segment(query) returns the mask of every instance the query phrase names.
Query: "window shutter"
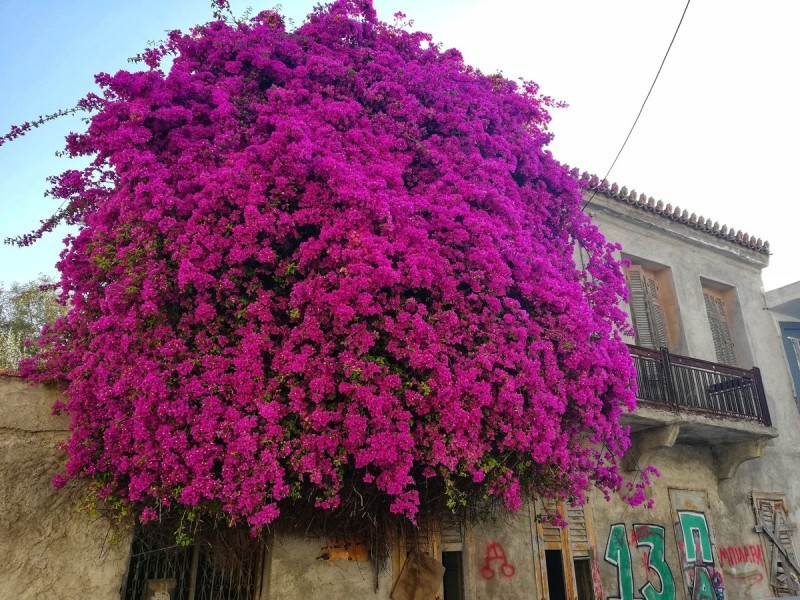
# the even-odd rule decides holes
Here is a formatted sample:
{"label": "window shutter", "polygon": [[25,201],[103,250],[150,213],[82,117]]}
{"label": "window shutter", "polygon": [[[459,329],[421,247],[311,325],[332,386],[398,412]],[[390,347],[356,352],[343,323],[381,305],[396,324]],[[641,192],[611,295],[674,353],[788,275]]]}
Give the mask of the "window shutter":
{"label": "window shutter", "polygon": [[463,542],[463,532],[460,523],[456,520],[445,517],[441,525],[440,537],[441,547],[453,547],[460,546]]}
{"label": "window shutter", "polygon": [[[587,556],[590,548],[589,539],[589,532],[586,522],[586,516],[582,506],[571,506],[559,502],[558,507],[568,524],[565,530],[548,522],[542,523],[542,540],[548,549],[565,549],[568,545],[572,556]],[[550,510],[555,510],[555,504],[552,504]]]}
{"label": "window shutter", "polygon": [[772,537],[761,534],[765,552],[765,565],[770,569],[770,583],[776,592],[780,595],[797,593],[797,586],[792,577],[797,568],[797,561],[793,545],[793,532],[797,527],[788,524],[788,512],[783,499],[758,497],[754,494],[753,500],[755,505],[757,522],[760,526],[767,528],[772,531],[778,543]]}
{"label": "window shutter", "polygon": [[542,538],[547,548],[560,549],[562,540],[561,537],[561,528],[560,528],[549,523],[542,525]]}
{"label": "window shutter", "polygon": [[627,277],[630,294],[630,306],[633,325],[636,332],[636,340],[638,345],[651,348],[658,348],[662,346],[667,346],[667,338],[665,320],[658,293],[658,289],[654,275],[635,265],[628,268]]}
{"label": "window shutter", "polygon": [[[554,525],[549,520],[540,523],[541,531],[541,538],[544,544],[547,549],[562,549],[562,547],[567,540],[563,539],[564,533],[563,529]],[[542,509],[538,510],[539,514],[547,513],[552,514],[559,512],[563,515],[563,511],[560,511],[560,504],[552,500],[546,500],[542,502]]]}
{"label": "window shutter", "polygon": [[[551,514],[558,511],[567,522],[566,528],[560,528],[538,518],[537,529],[541,569],[539,583],[539,597],[561,597],[582,600],[593,598],[591,569],[592,551],[594,544],[594,537],[589,506],[572,507],[568,503],[549,500],[537,500],[536,505],[537,514],[541,517],[545,512]],[[561,565],[563,572],[563,580],[550,580],[553,563]]]}
{"label": "window shutter", "polygon": [[772,501],[762,501],[760,508],[762,520],[762,524],[767,525],[775,531],[777,529],[776,534],[782,545],[792,559],[796,559],[793,545],[792,532],[794,528],[785,526],[788,522],[788,517],[783,500],[774,500]]}
{"label": "window shutter", "polygon": [[717,361],[724,364],[732,365],[736,364],[733,342],[730,334],[724,300],[721,296],[704,289],[704,299],[714,344]]}
{"label": "window shutter", "polygon": [[568,559],[575,557],[589,556],[592,545],[592,538],[593,534],[588,523],[586,510],[589,506],[581,506],[573,507],[563,502],[556,503],[551,500],[547,500],[542,505],[551,513],[558,511],[567,522],[567,528],[561,528],[554,525],[548,521],[540,522],[538,526],[540,530],[539,537],[545,548],[562,550]]}
{"label": "window shutter", "polygon": [[580,556],[584,556],[589,557],[591,548],[586,517],[583,506],[574,507],[567,505],[566,509],[569,533],[569,541],[573,557]]}
{"label": "window shutter", "polygon": [[664,314],[659,298],[658,289],[654,275],[650,273],[645,273],[645,282],[647,294],[649,313],[654,340],[658,347],[667,346],[667,335]]}

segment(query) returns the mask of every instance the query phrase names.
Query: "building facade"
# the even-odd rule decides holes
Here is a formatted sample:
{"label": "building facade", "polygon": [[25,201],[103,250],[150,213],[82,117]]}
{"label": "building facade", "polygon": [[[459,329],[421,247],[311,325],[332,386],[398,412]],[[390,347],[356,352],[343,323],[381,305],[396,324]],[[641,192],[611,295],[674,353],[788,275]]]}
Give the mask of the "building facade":
{"label": "building facade", "polygon": [[105,525],[71,509],[72,498],[51,490],[48,481],[59,465],[58,444],[68,433],[64,420],[47,414],[56,392],[30,389],[14,377],[0,377],[2,464],[0,488],[7,511],[0,516],[0,556],[0,598],[190,598],[249,599],[368,598],[468,600],[497,599],[601,600],[752,599],[800,593],[796,524],[800,521],[800,416],[796,394],[800,386],[800,283],[763,294],[761,272],[768,264],[768,246],[760,240],[676,208],[584,175],[586,209],[606,238],[622,245],[630,294],[629,311],[636,333],[629,341],[637,369],[639,408],[624,418],[632,430],[632,448],[622,460],[628,476],[635,480],[641,467],[652,464],[662,473],[648,489],[656,506],[634,508],[595,494],[585,507],[558,506],[569,526],[559,529],[540,519],[546,508],[532,499],[520,512],[464,530],[425,531],[414,544],[397,543],[387,569],[376,574],[359,541],[276,536],[234,565],[216,563],[206,547],[170,552],[141,538],[105,544]]}
{"label": "building facade", "polygon": [[593,502],[597,562],[605,598],[707,598],[754,599],[799,593],[794,526],[799,516],[800,486],[794,476],[800,466],[800,420],[780,327],[762,289],[761,271],[768,265],[768,246],[758,239],[646,197],[584,176],[593,221],[610,240],[619,241],[630,264],[626,271],[631,296],[629,310],[637,336],[629,342],[637,367],[639,407],[627,420],[631,427],[633,446],[624,460],[626,468],[652,463],[662,474],[651,488],[656,504],[654,510],[630,509],[595,498]]}

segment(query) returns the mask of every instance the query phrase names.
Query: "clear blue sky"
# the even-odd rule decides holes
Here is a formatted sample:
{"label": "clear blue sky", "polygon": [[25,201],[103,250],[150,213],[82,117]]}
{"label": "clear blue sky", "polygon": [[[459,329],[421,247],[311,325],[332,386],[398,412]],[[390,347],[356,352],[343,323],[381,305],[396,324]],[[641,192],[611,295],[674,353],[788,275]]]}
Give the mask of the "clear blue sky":
{"label": "clear blue sky", "polygon": [[[800,39],[795,30],[800,18],[800,2],[768,0],[755,4],[745,0],[708,0],[692,3],[671,54],[637,129],[609,179],[771,241],[774,254],[764,276],[767,289],[800,280],[794,241],[800,216],[793,176],[800,161],[797,62],[800,55]],[[638,0],[491,0],[374,0],[383,19],[401,9],[439,41],[462,50],[468,62],[490,73],[501,69],[509,77],[521,76],[539,82],[544,92],[570,103],[570,107],[555,114],[553,152],[559,159],[600,175],[608,168],[636,114],[685,5],[685,0],[646,2]],[[93,88],[93,73],[129,68],[127,59],[171,29],[184,28],[208,20],[211,12],[207,0],[175,0],[124,2],[92,0],[0,0],[0,76],[0,129],[70,105]],[[43,195],[47,176],[67,168],[68,161],[53,157],[67,132],[83,127],[79,119],[62,119],[0,148],[0,237],[26,233],[58,207]],[[0,246],[0,282],[27,281],[41,272],[53,274],[64,231],[59,231],[28,249]],[[299,24],[315,0],[285,0],[282,11]],[[274,2],[232,0],[234,12],[240,14],[251,4],[256,11],[274,6]]]}
{"label": "clear blue sky", "polygon": [[[72,106],[94,87],[93,74],[135,67],[126,61],[141,51],[149,41],[164,39],[166,31],[186,28],[211,19],[210,2],[202,0],[138,0],[134,2],[115,2],[108,0],[72,0],[65,2],[46,0],[0,0],[0,21],[3,25],[3,34],[0,38],[0,73],[3,83],[0,89],[0,129],[5,134],[11,125]],[[43,195],[48,186],[45,178],[74,166],[69,159],[57,159],[53,153],[63,148],[64,135],[84,126],[78,117],[58,119],[22,138],[0,148],[0,239],[29,232],[56,210],[58,204]],[[22,249],[6,245],[0,246],[0,282],[29,281],[41,273],[56,275],[55,266],[67,228],[62,228],[30,247]],[[315,3],[308,0],[290,1],[282,5],[282,12],[299,24]],[[274,7],[274,2],[231,2],[235,14],[240,15],[251,5],[256,11]],[[425,2],[405,2],[410,9],[423,6]],[[380,11],[388,17],[394,12]]]}

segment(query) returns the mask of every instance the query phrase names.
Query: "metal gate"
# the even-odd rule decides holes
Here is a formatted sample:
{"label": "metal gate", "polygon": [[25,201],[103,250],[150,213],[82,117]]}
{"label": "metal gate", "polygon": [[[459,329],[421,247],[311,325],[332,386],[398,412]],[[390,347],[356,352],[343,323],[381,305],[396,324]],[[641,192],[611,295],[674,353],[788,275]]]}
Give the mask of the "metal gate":
{"label": "metal gate", "polygon": [[153,598],[168,598],[172,600],[255,600],[261,576],[260,567],[263,563],[263,545],[249,538],[248,533],[235,531],[217,537],[212,541],[199,541],[187,547],[164,543],[170,539],[161,528],[149,527],[140,529],[134,538],[129,566],[121,596],[125,600],[149,600]]}

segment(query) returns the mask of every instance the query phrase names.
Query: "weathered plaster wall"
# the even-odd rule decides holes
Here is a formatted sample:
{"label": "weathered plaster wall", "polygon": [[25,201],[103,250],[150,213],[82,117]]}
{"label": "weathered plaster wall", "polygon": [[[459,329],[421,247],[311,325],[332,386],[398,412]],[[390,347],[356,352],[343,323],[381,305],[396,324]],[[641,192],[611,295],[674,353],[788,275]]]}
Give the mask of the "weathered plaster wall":
{"label": "weathered plaster wall", "polygon": [[50,408],[58,393],[40,387],[32,388],[16,377],[0,376],[0,508],[0,599],[33,600],[100,598],[107,599],[117,598],[127,562],[129,543],[124,542],[112,548],[106,545],[107,527],[103,522],[90,520],[86,515],[77,513],[74,507],[75,488],[55,491],[49,482],[63,464],[64,456],[57,446],[67,437],[69,423],[63,418],[51,417]]}
{"label": "weathered plaster wall", "polygon": [[[756,533],[752,494],[766,492],[785,497],[791,523],[800,523],[800,479],[794,475],[800,471],[800,417],[778,329],[766,305],[760,273],[767,263],[767,257],[624,204],[598,195],[592,204],[593,221],[610,240],[620,242],[625,254],[667,267],[675,303],[672,317],[679,320],[680,336],[671,340],[673,352],[712,361],[716,360],[702,293],[703,283],[713,282],[725,288],[731,303],[731,326],[739,365],[748,368],[754,365],[760,368],[773,425],[780,435],[769,441],[762,457],[742,463],[733,478],[717,482],[709,470],[708,448],[693,445],[685,463],[673,460],[686,450],[685,445],[662,451],[649,460],[664,473],[654,488],[658,500],[669,486],[707,490],[710,504],[710,522],[715,532],[719,566],[724,574],[728,598],[757,598],[773,595],[766,582],[769,577],[764,536]],[[602,510],[597,507],[598,544],[605,543],[607,535],[600,533],[615,517],[613,504]],[[650,520],[665,520],[664,508],[657,507]],[[636,520],[648,518],[646,514],[634,510]],[[604,583],[609,576],[608,565],[603,565]],[[700,481],[698,473],[710,475]],[[800,541],[795,533],[795,545]]]}
{"label": "weathered plaster wall", "polygon": [[269,599],[294,600],[305,600],[313,598],[340,599],[350,598],[365,599],[388,600],[391,591],[392,577],[391,569],[386,569],[377,576],[372,562],[365,560],[349,560],[344,557],[337,560],[323,558],[330,541],[318,538],[309,538],[285,536],[275,536],[270,544],[269,571]]}
{"label": "weathered plaster wall", "polygon": [[[708,527],[708,535],[711,546],[710,563],[705,561],[713,586],[724,586],[725,597],[732,600],[747,600],[770,596],[760,542],[753,530],[754,518],[747,499],[741,499],[735,504],[726,503],[719,492],[718,482],[711,466],[712,460],[709,449],[696,446],[678,445],[671,448],[658,450],[650,459],[662,473],[650,490],[656,506],[650,510],[644,507],[630,508],[617,501],[607,502],[596,494],[592,499],[597,550],[597,560],[603,584],[604,598],[642,598],[641,588],[650,584],[659,592],[666,587],[675,591],[663,598],[687,599],[686,585],[694,583],[694,566],[700,563],[700,554],[693,562],[686,554],[683,531],[679,526],[678,511],[702,514]],[[623,534],[630,556],[630,569],[618,559],[620,537],[610,541],[612,534]],[[658,566],[658,539],[663,536],[663,555],[668,581],[661,581]],[[700,544],[703,532],[697,530],[692,538],[696,546]]]}
{"label": "weathered plaster wall", "polygon": [[[796,522],[800,500],[800,487],[796,475],[800,461],[800,450],[791,450],[779,447],[769,447],[762,458],[744,463],[739,469],[736,478],[720,482],[719,491],[720,497],[728,509],[728,523],[724,530],[725,536],[719,542],[726,582],[731,589],[738,590],[738,594],[729,597],[753,600],[774,595],[769,586],[771,570],[770,557],[774,547],[765,536],[755,531],[756,519],[752,498],[752,493],[769,493],[786,498],[792,524]],[[800,542],[795,533],[795,544]]]}
{"label": "weathered plaster wall", "polygon": [[[373,598],[377,600],[389,600],[394,584],[402,571],[404,559],[400,558],[401,550],[396,548],[386,570],[376,576],[372,562],[364,560],[348,560],[345,553],[337,554],[335,560],[329,557],[330,540],[285,536],[276,536],[270,543],[268,566],[268,599],[304,600],[312,598],[324,598],[340,600],[355,598]],[[537,597],[536,569],[535,528],[528,506],[524,506],[517,514],[499,513],[495,520],[470,528],[462,543],[465,598],[469,600],[488,598],[500,600],[529,600]],[[437,557],[442,547],[438,539],[432,544]]]}
{"label": "weathered plaster wall", "polygon": [[780,430],[780,437],[769,444],[789,448],[800,447],[800,413],[793,399],[792,386],[787,370],[781,342],[772,317],[766,308],[760,271],[767,265],[767,257],[643,211],[597,195],[592,204],[592,220],[610,241],[620,242],[625,254],[668,267],[676,303],[674,318],[679,319],[682,336],[671,351],[696,358],[717,361],[702,292],[703,281],[729,286],[734,302],[731,318],[739,366],[746,368],[757,365],[761,370],[772,421]]}
{"label": "weathered plaster wall", "polygon": [[539,567],[537,552],[535,545],[535,525],[532,520],[528,505],[524,505],[516,514],[501,513],[495,521],[473,526],[464,549],[465,575],[465,592],[468,599],[490,598],[501,600],[527,600],[536,597],[536,571]]}

